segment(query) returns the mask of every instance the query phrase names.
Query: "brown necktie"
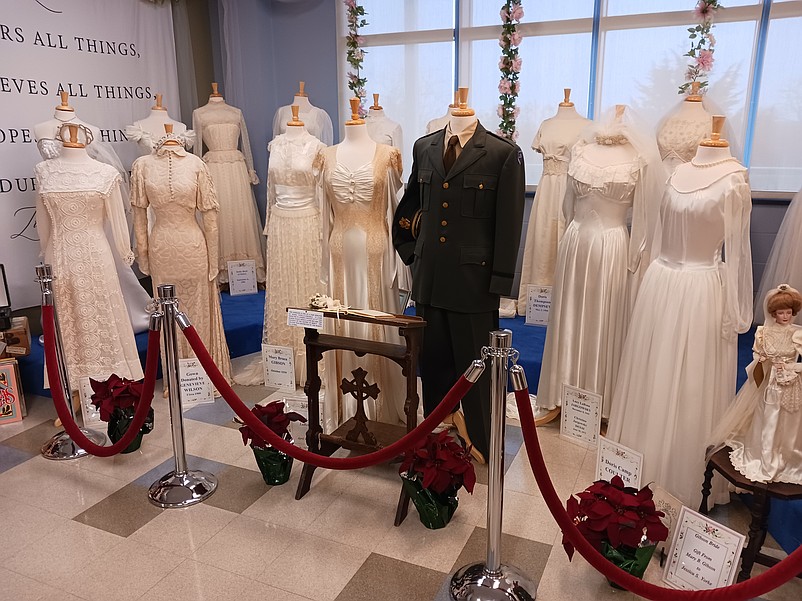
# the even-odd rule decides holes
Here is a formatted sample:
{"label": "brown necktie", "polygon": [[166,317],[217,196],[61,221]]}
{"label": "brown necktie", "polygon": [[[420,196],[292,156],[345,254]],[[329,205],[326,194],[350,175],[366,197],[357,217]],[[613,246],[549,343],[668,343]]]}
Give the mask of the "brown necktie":
{"label": "brown necktie", "polygon": [[446,151],[443,160],[444,168],[446,175],[450,171],[456,160],[456,147],[459,143],[459,140],[458,136],[454,135],[449,139]]}

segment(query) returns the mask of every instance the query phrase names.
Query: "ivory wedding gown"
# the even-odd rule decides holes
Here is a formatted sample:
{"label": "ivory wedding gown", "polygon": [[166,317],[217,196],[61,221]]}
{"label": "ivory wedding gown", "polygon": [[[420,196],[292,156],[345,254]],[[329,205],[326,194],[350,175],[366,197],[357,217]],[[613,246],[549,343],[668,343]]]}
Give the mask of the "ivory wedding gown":
{"label": "ivory wedding gown", "polygon": [[[402,165],[399,150],[378,143],[372,160],[353,171],[337,161],[338,146],[328,147],[319,152],[314,163],[314,170],[322,194],[323,266],[327,267],[329,294],[348,307],[377,310],[395,314],[400,314],[399,282],[407,277],[407,270],[395,252],[390,237],[391,226],[401,182]],[[326,398],[324,412],[324,426],[329,431],[353,415],[356,405],[350,395],[344,398],[339,386],[343,378],[352,379],[351,371],[361,365],[368,373],[368,381],[377,383],[381,391],[377,403],[366,402],[367,417],[391,423],[405,423],[404,404],[406,397],[406,387],[400,366],[384,358],[369,354],[359,359],[351,352],[326,353]],[[334,322],[335,334],[402,344],[396,329],[342,320]]]}
{"label": "ivory wedding gown", "polygon": [[107,219],[118,255],[127,266],[133,262],[128,227],[122,205],[119,174],[113,167],[88,158],[86,162],[75,163],[58,157],[36,164],[35,173],[39,199],[37,203],[37,226],[46,245],[44,251],[46,262],[52,265],[55,278],[53,285],[71,388],[78,391],[81,378],[107,379],[112,373],[128,379],[142,379],[143,373],[139,360],[131,324],[123,298],[111,249],[103,227]]}
{"label": "ivory wedding gown", "polygon": [[214,183],[219,209],[218,217],[219,239],[219,282],[228,282],[228,261],[255,260],[257,282],[265,282],[265,268],[261,232],[261,225],[252,186],[259,183],[254,167],[247,130],[241,110],[222,102],[210,102],[193,111],[193,128],[198,138],[193,150],[200,157],[204,143],[209,150],[203,156]]}
{"label": "ivory wedding gown", "polygon": [[[132,166],[132,198],[139,265],[143,272],[152,274],[154,291],[159,284],[174,284],[180,303],[180,309],[186,313],[222,374],[231,382],[231,370],[229,353],[224,334],[218,289],[215,280],[218,273],[218,238],[217,219],[218,205],[212,180],[205,163],[180,146],[162,145],[154,153],[137,159]],[[181,359],[195,356],[184,337],[178,336]],[[148,206],[152,211],[154,222],[148,233]],[[198,225],[195,213],[200,212],[204,229]]]}
{"label": "ivory wedding gown", "polygon": [[[676,189],[673,176],[664,195],[656,231],[654,260],[646,272],[637,297],[621,361],[607,436],[643,454],[642,482],[655,482],[691,508],[700,506],[706,444],[735,393],[737,362],[737,333],[747,331],[751,322],[752,284],[749,232],[751,198],[745,170],[738,170],[698,189]],[[715,503],[728,502],[726,490],[719,482],[711,499]],[[693,166],[697,170],[711,167]]]}

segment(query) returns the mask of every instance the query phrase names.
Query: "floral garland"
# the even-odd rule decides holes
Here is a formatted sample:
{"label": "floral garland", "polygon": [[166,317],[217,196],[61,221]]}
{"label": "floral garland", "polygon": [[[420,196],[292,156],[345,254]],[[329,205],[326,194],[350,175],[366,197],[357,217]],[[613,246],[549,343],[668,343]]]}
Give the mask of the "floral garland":
{"label": "floral garland", "polygon": [[501,120],[497,133],[513,141],[517,140],[519,133],[516,129],[516,119],[521,109],[515,106],[515,102],[520,89],[519,78],[522,62],[519,53],[519,46],[522,40],[522,36],[517,30],[517,26],[524,15],[521,0],[506,0],[500,11],[502,23],[502,31],[499,42],[502,52],[499,62],[501,77],[498,88],[500,101],[497,112]]}
{"label": "floral garland", "polygon": [[711,30],[714,26],[713,21],[717,10],[722,7],[719,0],[698,0],[693,12],[699,23],[694,27],[688,28],[690,43],[690,51],[684,55],[692,59],[688,66],[685,76],[686,82],[679,87],[679,94],[686,94],[691,90],[693,82],[698,82],[700,91],[708,85],[707,77],[713,66],[716,39]]}
{"label": "floral garland", "polygon": [[369,23],[364,18],[366,14],[365,9],[355,0],[343,0],[346,8],[348,27],[348,33],[346,37],[346,55],[347,61],[352,68],[347,74],[348,80],[348,87],[360,101],[358,112],[360,117],[364,117],[368,113],[363,105],[366,94],[365,86],[367,82],[366,78],[359,76],[364,58],[365,52],[360,46],[364,39],[358,33],[359,28],[365,26]]}

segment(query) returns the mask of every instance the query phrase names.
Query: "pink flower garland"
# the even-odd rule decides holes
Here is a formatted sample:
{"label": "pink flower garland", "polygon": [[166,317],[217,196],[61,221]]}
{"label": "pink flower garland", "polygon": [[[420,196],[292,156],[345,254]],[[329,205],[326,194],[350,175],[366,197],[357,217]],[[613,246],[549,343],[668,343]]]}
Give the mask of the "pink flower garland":
{"label": "pink flower garland", "polygon": [[686,82],[679,87],[679,94],[688,94],[694,82],[698,82],[701,91],[708,86],[708,75],[713,68],[716,40],[711,31],[714,26],[713,21],[717,11],[721,6],[718,0],[698,0],[693,12],[694,16],[699,22],[696,26],[687,29],[691,43],[690,50],[684,55],[691,58],[685,74]]}
{"label": "pink flower garland", "polygon": [[501,120],[497,133],[502,136],[514,141],[518,139],[518,131],[516,131],[516,120],[520,109],[514,105],[520,89],[519,79],[522,63],[518,49],[524,37],[517,31],[517,27],[524,14],[521,0],[507,0],[501,8],[502,32],[498,42],[502,52],[499,62],[501,77],[498,88],[500,101],[497,112]]}

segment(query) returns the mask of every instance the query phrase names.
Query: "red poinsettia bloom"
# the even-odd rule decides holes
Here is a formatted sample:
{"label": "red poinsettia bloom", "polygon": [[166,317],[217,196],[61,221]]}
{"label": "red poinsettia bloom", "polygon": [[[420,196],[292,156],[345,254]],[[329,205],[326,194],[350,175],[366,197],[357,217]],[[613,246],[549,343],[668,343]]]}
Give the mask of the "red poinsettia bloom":
{"label": "red poinsettia bloom", "polygon": [[[256,404],[252,409],[252,413],[263,423],[279,436],[283,437],[287,434],[290,423],[294,421],[299,421],[303,423],[307,421],[303,416],[295,412],[285,413],[285,401],[273,401],[264,406]],[[243,425],[239,430],[243,439],[243,444],[247,445],[250,440],[252,446],[264,448],[271,446],[264,439],[257,434],[247,425]]]}
{"label": "red poinsettia bloom", "polygon": [[93,392],[91,399],[92,404],[99,410],[101,420],[105,422],[110,421],[112,414],[116,408],[124,409],[135,408],[141,397],[144,382],[125,379],[112,373],[106,381],[97,381],[90,378],[90,382]]}
{"label": "red poinsettia bloom", "polygon": [[437,434],[432,433],[421,443],[416,447],[406,451],[404,460],[399,469],[399,473],[422,478],[422,486],[440,494],[456,492],[463,485],[469,493],[473,492],[476,479],[474,467],[471,461],[469,450],[449,435],[448,431],[443,431]]}
{"label": "red poinsettia bloom", "polygon": [[[624,486],[623,480],[618,476],[614,476],[610,482],[602,480],[594,482],[590,487],[567,500],[566,509],[580,532],[594,547],[601,551],[603,542],[607,542],[613,548],[626,547],[637,548],[645,540],[655,543],[666,539],[669,531],[660,518],[664,516],[663,512],[656,510],[653,500],[653,493],[648,484],[639,490]],[[573,555],[574,546],[563,536],[563,545],[570,559]]]}

